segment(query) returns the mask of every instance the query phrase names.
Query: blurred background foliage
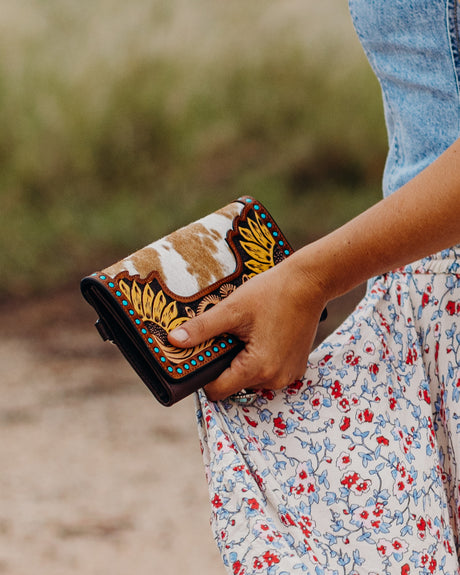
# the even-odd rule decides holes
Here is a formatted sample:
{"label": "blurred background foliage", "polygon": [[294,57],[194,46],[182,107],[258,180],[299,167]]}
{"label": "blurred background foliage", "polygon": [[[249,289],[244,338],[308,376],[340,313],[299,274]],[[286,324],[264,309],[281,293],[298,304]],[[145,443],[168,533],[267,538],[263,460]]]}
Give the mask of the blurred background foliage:
{"label": "blurred background foliage", "polygon": [[77,281],[81,277],[244,194],[253,195],[265,203],[296,248],[341,224],[380,198],[380,181],[387,148],[379,89],[355,37],[345,1],[327,0],[321,3],[302,0],[267,1],[165,0],[79,0],[14,0],[3,5],[0,14],[0,232],[1,292],[7,295],[29,295]]}

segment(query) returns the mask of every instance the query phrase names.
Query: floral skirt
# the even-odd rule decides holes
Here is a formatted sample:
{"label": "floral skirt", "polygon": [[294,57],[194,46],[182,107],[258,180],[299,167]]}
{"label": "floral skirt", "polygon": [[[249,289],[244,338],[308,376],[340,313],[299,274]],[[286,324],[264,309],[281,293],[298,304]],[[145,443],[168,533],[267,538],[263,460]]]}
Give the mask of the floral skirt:
{"label": "floral skirt", "polygon": [[376,279],[353,314],[311,354],[305,377],[279,392],[262,391],[253,406],[243,406],[230,401],[210,403],[202,391],[196,396],[199,431],[210,491],[213,532],[228,573],[233,575],[350,574],[459,574],[460,480],[460,247],[455,247]]}

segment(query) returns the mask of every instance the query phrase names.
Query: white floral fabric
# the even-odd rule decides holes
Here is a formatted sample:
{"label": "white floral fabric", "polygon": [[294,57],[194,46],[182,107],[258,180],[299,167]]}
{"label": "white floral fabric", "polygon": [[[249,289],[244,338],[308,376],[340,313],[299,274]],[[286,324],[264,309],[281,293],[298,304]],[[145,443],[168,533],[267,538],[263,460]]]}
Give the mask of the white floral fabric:
{"label": "white floral fabric", "polygon": [[460,248],[453,248],[376,279],[360,304],[347,320],[312,353],[305,377],[279,392],[261,391],[254,405],[245,407],[230,401],[211,403],[201,390],[197,397],[199,432],[210,490],[213,532],[229,575],[269,574],[348,575],[459,574],[460,468]]}

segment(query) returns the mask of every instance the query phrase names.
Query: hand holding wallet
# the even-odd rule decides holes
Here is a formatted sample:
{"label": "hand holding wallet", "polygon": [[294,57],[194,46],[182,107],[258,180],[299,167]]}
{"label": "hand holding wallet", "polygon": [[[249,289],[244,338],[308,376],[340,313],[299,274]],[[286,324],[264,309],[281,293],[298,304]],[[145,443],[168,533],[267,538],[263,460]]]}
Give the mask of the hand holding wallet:
{"label": "hand holding wallet", "polygon": [[[169,406],[216,379],[243,347],[243,343],[231,334],[223,334],[192,348],[181,349],[171,345],[167,337],[169,332],[227,297],[244,282],[272,267],[289,256],[294,251],[269,213],[261,203],[250,197],[245,196],[217,211],[154,242],[107,268],[84,278],[81,283],[82,294],[95,309],[99,317],[96,326],[102,338],[114,342],[137,373],[160,403]],[[239,396],[244,403],[244,394]]]}

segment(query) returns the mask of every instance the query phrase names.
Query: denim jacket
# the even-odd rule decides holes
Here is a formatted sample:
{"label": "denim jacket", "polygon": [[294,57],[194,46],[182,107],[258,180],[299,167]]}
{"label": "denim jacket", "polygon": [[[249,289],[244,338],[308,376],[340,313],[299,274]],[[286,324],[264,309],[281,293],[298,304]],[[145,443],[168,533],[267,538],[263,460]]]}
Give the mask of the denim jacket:
{"label": "denim jacket", "polygon": [[383,178],[383,192],[386,197],[415,176],[433,161],[460,136],[460,108],[459,89],[460,77],[459,32],[460,5],[457,0],[349,0],[350,9],[355,28],[372,67],[381,84],[389,144],[389,150]]}

